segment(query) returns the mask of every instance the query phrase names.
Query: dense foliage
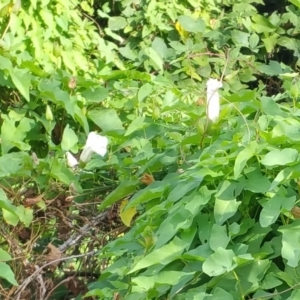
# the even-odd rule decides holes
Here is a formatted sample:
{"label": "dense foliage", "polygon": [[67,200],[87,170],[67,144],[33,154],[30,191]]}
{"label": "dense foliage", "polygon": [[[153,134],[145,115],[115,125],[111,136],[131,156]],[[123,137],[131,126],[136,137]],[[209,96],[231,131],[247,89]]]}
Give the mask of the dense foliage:
{"label": "dense foliage", "polygon": [[[299,69],[300,1],[224,0],[169,0],[165,1],[147,0],[91,1],[63,0],[2,0],[0,4],[0,49],[1,137],[0,176],[0,299],[118,299],[134,300],[155,299],[279,299],[300,299],[300,209],[298,205],[300,189],[300,106],[298,102],[300,88]],[[94,154],[87,164],[71,165],[68,159],[70,151],[78,160],[90,132],[97,132],[109,139],[109,151],[104,157]],[[206,83],[211,78],[222,80],[220,117],[214,124],[207,118]]]}

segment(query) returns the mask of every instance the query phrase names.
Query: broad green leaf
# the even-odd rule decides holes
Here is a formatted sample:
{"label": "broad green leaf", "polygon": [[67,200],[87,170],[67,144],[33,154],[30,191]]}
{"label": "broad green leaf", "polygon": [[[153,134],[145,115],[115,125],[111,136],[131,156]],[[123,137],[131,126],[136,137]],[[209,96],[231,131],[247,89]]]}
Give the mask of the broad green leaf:
{"label": "broad green leaf", "polygon": [[221,200],[217,198],[215,202],[214,211],[214,215],[216,222],[216,224],[222,225],[222,224],[236,213],[241,202],[237,202],[236,199],[228,200]]}
{"label": "broad green leaf", "polygon": [[89,88],[82,93],[82,96],[86,99],[88,103],[99,103],[106,99],[108,95],[108,91],[106,88],[100,87],[99,87],[92,89],[93,88]]}
{"label": "broad green leaf", "polygon": [[210,248],[216,252],[219,247],[225,249],[230,241],[230,237],[227,234],[227,230],[226,226],[222,226],[215,224],[213,224],[213,225],[209,242]]}
{"label": "broad green leaf", "polygon": [[127,205],[128,201],[126,198],[125,200],[123,200],[120,206],[120,217],[123,223],[128,227],[130,227],[131,223],[131,222],[133,218],[136,214],[137,212],[136,207],[132,207],[124,210],[124,207]]}
{"label": "broad green leaf", "polygon": [[217,287],[216,288],[213,293],[212,296],[214,300],[234,300],[234,297],[228,292],[221,288]]}
{"label": "broad green leaf", "polygon": [[11,118],[6,115],[2,115],[4,120],[1,127],[1,146],[2,154],[6,154],[11,149],[15,147],[23,151],[27,151],[30,150],[30,144],[23,142],[28,133],[33,127],[36,123],[34,121],[28,118],[24,117],[18,122]]}
{"label": "broad green leaf", "polygon": [[180,230],[187,229],[191,227],[193,220],[192,214],[189,210],[179,208],[179,209],[174,212],[169,214],[165,220],[163,220],[161,224],[156,233],[158,237],[155,248],[159,248],[165,244],[176,235],[179,231]]}
{"label": "broad green leaf", "polygon": [[78,138],[75,132],[70,128],[69,124],[67,124],[64,130],[61,144],[62,150],[67,151],[71,151],[76,153],[78,150],[77,144],[78,142]]}
{"label": "broad green leaf", "polygon": [[70,184],[74,185],[77,193],[81,192],[81,188],[76,177],[72,171],[65,165],[60,162],[57,158],[54,158],[51,163],[51,169],[49,175],[54,178],[63,183],[69,186]]}
{"label": "broad green leaf", "polygon": [[[19,218],[16,212],[12,212],[8,210],[4,209],[2,209],[3,217],[4,221],[8,224],[14,226],[16,226],[19,222]],[[17,212],[17,208],[16,206],[16,210]]]}
{"label": "broad green leaf", "polygon": [[152,44],[152,48],[163,58],[167,57],[168,53],[168,49],[163,39],[161,38],[156,37],[153,41]]}
{"label": "broad green leaf", "polygon": [[182,197],[187,195],[187,193],[198,187],[200,187],[199,186],[203,179],[200,175],[198,178],[192,178],[194,177],[189,178],[185,178],[178,180],[177,184],[173,190],[172,190],[168,196],[168,200],[175,202],[182,198]]}
{"label": "broad green leaf", "polygon": [[187,246],[187,244],[178,238],[176,236],[173,241],[162,247],[151,252],[144,257],[136,263],[134,267],[127,273],[130,274],[139,270],[158,264],[166,265],[178,258]]}
{"label": "broad green leaf", "polygon": [[254,49],[258,44],[259,42],[259,36],[257,34],[253,33],[250,37],[249,40],[249,44],[250,48]]}
{"label": "broad green leaf", "polygon": [[272,59],[269,63],[269,65],[260,65],[257,67],[259,71],[268,75],[273,76],[278,75],[283,73],[283,71],[280,65],[277,61],[272,61]]}
{"label": "broad green leaf", "polygon": [[24,208],[26,207],[22,206],[23,205],[17,207],[17,214],[20,220],[25,226],[25,227],[29,227],[33,219],[33,210],[29,208]]}
{"label": "broad green leaf", "polygon": [[28,176],[31,174],[32,166],[32,160],[31,156],[28,155],[28,153],[22,152],[15,152],[17,153],[12,153],[6,154],[0,157],[0,178],[13,176],[14,177],[24,176]]}
{"label": "broad green leaf", "polygon": [[145,203],[153,199],[160,198],[164,192],[167,187],[163,182],[159,181],[154,181],[152,184],[134,194],[133,196],[126,207],[126,209],[137,206],[138,205],[142,203]]}
{"label": "broad green leaf", "polygon": [[116,31],[117,31],[126,27],[127,23],[126,19],[124,17],[116,16],[117,17],[113,17],[109,18],[108,22],[108,26],[111,30]]}
{"label": "broad green leaf", "polygon": [[138,101],[141,102],[148,96],[152,93],[153,89],[153,86],[149,83],[145,83],[147,84],[142,85],[138,92]]}
{"label": "broad green leaf", "polygon": [[277,28],[266,18],[259,14],[255,14],[257,15],[252,16],[252,22],[253,20],[252,27],[257,33],[263,33],[272,32],[276,31]]}
{"label": "broad green leaf", "polygon": [[266,166],[271,167],[269,166],[287,165],[296,161],[299,155],[297,150],[292,148],[286,148],[282,150],[277,149],[273,150],[266,154],[264,158],[261,161],[262,164]]}
{"label": "broad green leaf", "polygon": [[188,16],[183,16],[183,15],[178,17],[178,21],[185,31],[189,32],[200,33],[204,33],[206,26],[204,21],[200,18],[199,18],[195,20],[192,18]]}
{"label": "broad green leaf", "polygon": [[117,113],[114,109],[96,109],[88,112],[88,118],[90,119],[105,132],[113,131],[118,130],[123,130],[122,122],[121,121]]}
{"label": "broad green leaf", "polygon": [[144,128],[147,124],[144,122],[145,118],[140,116],[138,116],[131,122],[127,129],[125,136],[127,136],[136,131]]}
{"label": "broad green leaf", "polygon": [[296,7],[300,8],[300,1],[298,0],[289,0],[289,2],[290,2],[296,6]]}
{"label": "broad green leaf", "polygon": [[232,38],[235,44],[235,45],[240,46],[247,47],[248,49],[249,45],[249,38],[250,34],[242,31],[236,30],[232,30],[231,33]]}
{"label": "broad green leaf", "polygon": [[296,220],[291,224],[283,226],[282,226],[278,229],[282,234],[282,248],[281,252],[283,259],[284,257],[287,261],[287,265],[292,267],[294,268],[298,266],[299,265],[300,255],[300,220]]}
{"label": "broad green leaf", "polygon": [[124,181],[114,190],[105,198],[99,207],[99,210],[102,210],[125,197],[128,196],[135,191],[139,181],[138,179],[130,179],[132,180],[128,180]]}
{"label": "broad green leaf", "polygon": [[294,197],[290,197],[288,198],[283,196],[275,195],[275,196],[268,200],[263,206],[263,208],[260,214],[260,218],[259,218],[261,226],[263,227],[267,227],[276,222],[277,219],[281,212],[282,208],[284,208],[287,210],[291,210],[295,202],[296,198]]}
{"label": "broad green leaf", "polygon": [[271,53],[274,49],[277,43],[279,35],[277,33],[273,33],[273,34],[265,38],[262,38],[262,40],[268,53]]}
{"label": "broad green leaf", "polygon": [[149,290],[157,286],[162,285],[168,285],[172,286],[176,284],[180,281],[186,279],[184,278],[191,279],[192,279],[195,272],[191,272],[187,273],[178,271],[163,271],[153,276],[139,276],[132,279],[132,282],[137,285],[137,286],[143,290]]}
{"label": "broad green leaf", "polygon": [[15,69],[10,71],[10,75],[13,82],[16,87],[22,95],[27,101],[30,101],[29,90],[31,82],[31,76],[29,72],[25,70],[15,68]]}
{"label": "broad green leaf", "polygon": [[237,266],[236,262],[234,260],[235,255],[233,251],[231,250],[226,250],[222,248],[218,248],[215,253],[208,257],[203,264],[203,272],[208,275],[213,277],[218,276],[231,271]]}
{"label": "broad green leaf", "polygon": [[257,148],[257,143],[254,141],[249,144],[237,155],[234,166],[234,178],[237,179],[241,173],[245,166],[248,160],[255,155]]}
{"label": "broad green leaf", "polygon": [[12,258],[9,253],[8,253],[4,250],[0,248],[0,262],[8,261],[12,260]]}
{"label": "broad green leaf", "polygon": [[4,209],[15,215],[17,215],[17,211],[16,213],[17,207],[13,205],[9,199],[7,197],[5,193],[1,187],[0,189],[0,208]]}
{"label": "broad green leaf", "polygon": [[4,279],[13,285],[18,286],[18,284],[15,278],[15,276],[10,267],[10,266],[3,262],[0,262],[0,277]]}
{"label": "broad green leaf", "polygon": [[149,47],[144,49],[145,54],[147,55],[155,68],[156,69],[163,70],[163,61],[161,57],[159,55],[154,49]]}
{"label": "broad green leaf", "polygon": [[241,186],[237,183],[234,182],[224,181],[220,186],[219,190],[215,196],[216,198],[214,208],[214,215],[216,222],[216,224],[221,225],[236,213],[238,208],[241,203],[242,202],[237,202],[236,198],[239,194],[241,191],[243,186]]}
{"label": "broad green leaf", "polygon": [[265,174],[264,176],[258,168],[256,168],[256,169],[250,172],[248,172],[245,174],[247,179],[245,185],[244,189],[250,191],[254,193],[265,193],[269,191],[271,186],[271,183]]}
{"label": "broad green leaf", "polygon": [[289,167],[285,168],[278,173],[271,185],[270,189],[269,189],[270,191],[274,190],[277,186],[285,181],[289,181],[288,180],[300,177],[300,164],[296,164],[296,165]]}

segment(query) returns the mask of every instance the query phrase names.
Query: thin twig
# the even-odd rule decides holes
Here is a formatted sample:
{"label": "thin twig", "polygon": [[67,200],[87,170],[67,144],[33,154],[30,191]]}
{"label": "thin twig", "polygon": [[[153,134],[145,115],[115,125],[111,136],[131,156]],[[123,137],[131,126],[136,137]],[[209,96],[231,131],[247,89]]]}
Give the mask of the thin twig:
{"label": "thin twig", "polygon": [[300,283],[298,283],[293,286],[287,289],[277,293],[273,293],[269,295],[265,295],[249,299],[250,300],[258,300],[262,298],[269,298],[283,294],[289,291],[295,289],[298,285],[299,287]]}
{"label": "thin twig", "polygon": [[15,300],[19,300],[22,292],[23,292],[30,282],[35,279],[43,269],[55,263],[68,260],[70,259],[79,258],[87,256],[91,256],[97,253],[99,251],[91,251],[83,254],[75,255],[74,255],[67,257],[57,259],[50,262],[40,267],[36,266],[36,271],[27,278],[18,288],[15,293],[16,295]]}
{"label": "thin twig", "polygon": [[61,285],[69,281],[73,276],[69,276],[71,277],[68,277],[60,282],[54,287],[51,289],[43,300],[48,300],[52,293]]}
{"label": "thin twig", "polygon": [[80,228],[79,231],[81,233],[72,236],[66,241],[61,245],[57,248],[62,252],[63,252],[67,250],[68,248],[77,244],[90,230],[90,229],[94,227],[100,223],[105,220],[109,211],[106,211],[101,213],[93,219],[92,220],[90,224],[87,224]]}

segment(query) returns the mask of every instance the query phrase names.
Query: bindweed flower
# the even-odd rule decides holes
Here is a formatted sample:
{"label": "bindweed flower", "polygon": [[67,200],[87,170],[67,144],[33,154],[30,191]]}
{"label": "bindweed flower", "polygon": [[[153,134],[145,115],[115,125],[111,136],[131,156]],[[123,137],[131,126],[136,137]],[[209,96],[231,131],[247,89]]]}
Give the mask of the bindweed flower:
{"label": "bindweed flower", "polygon": [[79,164],[76,158],[69,152],[66,153],[67,163],[69,167],[73,168]]}
{"label": "bindweed flower", "polygon": [[214,122],[218,119],[220,111],[220,99],[218,91],[218,89],[222,87],[222,82],[215,79],[210,78],[207,82],[207,110],[208,118],[213,122]]}
{"label": "bindweed flower", "polygon": [[107,137],[103,136],[100,135],[95,132],[90,132],[83,150],[80,156],[80,161],[84,163],[87,163],[91,158],[93,153],[97,153],[99,155],[103,157],[107,152],[108,141]]}

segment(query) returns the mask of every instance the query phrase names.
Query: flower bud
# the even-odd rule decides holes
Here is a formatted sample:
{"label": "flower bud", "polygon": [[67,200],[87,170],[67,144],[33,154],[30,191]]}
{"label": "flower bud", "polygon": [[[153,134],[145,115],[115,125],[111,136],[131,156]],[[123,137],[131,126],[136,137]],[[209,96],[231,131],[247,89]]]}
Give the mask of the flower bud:
{"label": "flower bud", "polygon": [[53,55],[58,58],[59,56],[60,58],[61,52],[61,48],[58,42],[55,42],[53,45]]}
{"label": "flower bud", "polygon": [[53,119],[53,114],[50,106],[48,104],[46,107],[46,115],[45,113],[46,118],[48,121],[52,121]]}
{"label": "flower bud", "polygon": [[220,99],[218,91],[218,89],[222,87],[222,82],[221,82],[216,79],[212,79],[210,78],[207,82],[207,111],[208,117],[212,122],[216,122],[219,116],[220,110]]}

